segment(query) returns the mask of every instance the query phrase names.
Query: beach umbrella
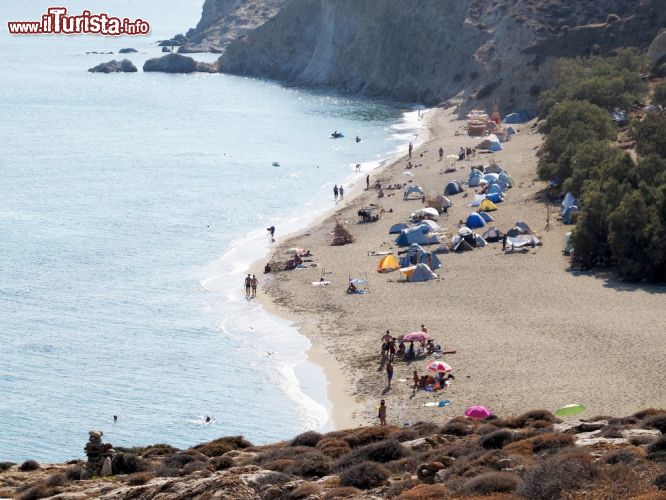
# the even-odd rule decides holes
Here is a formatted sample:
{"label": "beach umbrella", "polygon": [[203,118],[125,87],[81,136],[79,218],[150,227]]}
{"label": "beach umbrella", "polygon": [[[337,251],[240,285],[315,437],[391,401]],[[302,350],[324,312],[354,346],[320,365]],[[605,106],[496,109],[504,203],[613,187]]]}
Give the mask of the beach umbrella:
{"label": "beach umbrella", "polygon": [[585,411],[586,407],[582,405],[578,404],[568,404],[556,410],[555,414],[558,416],[571,416],[579,414]]}
{"label": "beach umbrella", "polygon": [[486,407],[481,405],[476,405],[470,407],[466,409],[464,413],[467,417],[478,420],[484,420],[492,415],[492,411]]}
{"label": "beach umbrella", "polygon": [[415,341],[422,342],[430,339],[431,338],[429,334],[425,332],[420,331],[418,332],[413,332],[408,334],[403,337],[403,340],[408,342]]}
{"label": "beach umbrella", "polygon": [[447,159],[456,160],[460,157],[459,156],[455,154],[450,154],[446,156]]}
{"label": "beach umbrella", "polygon": [[411,176],[409,177],[414,177],[414,174],[412,172],[406,171],[402,173],[404,174],[402,175]]}
{"label": "beach umbrella", "polygon": [[434,361],[428,365],[427,369],[430,371],[436,372],[447,373],[452,372],[452,367],[446,363],[442,361]]}

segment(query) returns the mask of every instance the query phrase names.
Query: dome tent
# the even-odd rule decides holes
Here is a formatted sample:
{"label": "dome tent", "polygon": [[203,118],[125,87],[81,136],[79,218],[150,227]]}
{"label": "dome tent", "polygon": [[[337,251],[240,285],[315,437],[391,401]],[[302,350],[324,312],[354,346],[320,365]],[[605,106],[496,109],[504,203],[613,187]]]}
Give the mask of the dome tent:
{"label": "dome tent", "polygon": [[448,183],[444,191],[444,195],[452,195],[457,194],[463,191],[462,187],[460,185],[457,181],[453,181],[449,183]]}
{"label": "dome tent", "polygon": [[469,176],[468,181],[468,185],[471,187],[475,187],[480,185],[480,180],[482,179],[483,175],[483,174],[480,170],[473,168],[470,173]]}
{"label": "dome tent", "polygon": [[400,270],[406,277],[408,282],[417,282],[428,281],[434,278],[437,278],[437,276],[426,264],[420,263],[416,265],[406,268],[401,268]]}
{"label": "dome tent", "polygon": [[432,271],[441,267],[441,262],[437,256],[431,252],[425,250],[424,248],[417,244],[412,244],[406,252],[406,253],[401,256],[399,263],[400,267],[407,267],[421,263],[426,264]]}
{"label": "dome tent", "polygon": [[395,240],[395,243],[401,246],[408,246],[414,243],[422,245],[439,243],[439,239],[436,234],[432,234],[430,226],[426,224],[421,224],[414,227],[403,229]]}
{"label": "dome tent", "polygon": [[493,222],[494,220],[494,218],[488,212],[484,211],[480,211],[479,214],[484,221],[484,222],[488,223],[489,222]]}
{"label": "dome tent", "polygon": [[392,225],[389,230],[389,234],[398,234],[404,229],[409,228],[408,224],[402,223],[398,223],[393,225]]}
{"label": "dome tent", "polygon": [[415,185],[411,185],[406,187],[403,193],[403,200],[412,199],[420,199],[424,194],[424,190],[419,186]]}
{"label": "dome tent", "polygon": [[399,264],[394,254],[390,254],[383,257],[380,261],[378,265],[377,271],[381,273],[387,272],[391,272],[399,268]]}
{"label": "dome tent", "polygon": [[480,228],[485,226],[485,222],[483,218],[479,214],[478,212],[472,212],[468,217],[465,224],[469,228]]}

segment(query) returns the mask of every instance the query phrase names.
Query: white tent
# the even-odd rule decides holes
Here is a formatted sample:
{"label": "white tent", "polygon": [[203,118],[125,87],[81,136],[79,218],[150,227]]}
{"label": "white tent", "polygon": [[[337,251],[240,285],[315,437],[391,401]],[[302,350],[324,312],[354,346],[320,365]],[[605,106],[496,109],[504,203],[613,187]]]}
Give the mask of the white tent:
{"label": "white tent", "polygon": [[405,188],[403,195],[403,199],[414,199],[421,198],[424,194],[424,190],[420,186],[414,185],[410,185]]}

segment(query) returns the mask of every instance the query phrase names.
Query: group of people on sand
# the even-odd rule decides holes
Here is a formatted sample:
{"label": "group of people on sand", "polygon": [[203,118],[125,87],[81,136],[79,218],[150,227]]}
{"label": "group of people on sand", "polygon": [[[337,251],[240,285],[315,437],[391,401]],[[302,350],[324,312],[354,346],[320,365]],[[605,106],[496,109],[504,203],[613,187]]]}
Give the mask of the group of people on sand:
{"label": "group of people on sand", "polygon": [[419,390],[422,390],[430,392],[445,388],[449,382],[455,379],[454,374],[448,373],[440,372],[435,376],[428,374],[419,376],[417,370],[413,370],[413,383],[412,388],[414,393]]}
{"label": "group of people on sand", "polygon": [[245,283],[245,288],[246,298],[252,298],[256,297],[258,282],[256,275],[252,275],[248,274],[245,278],[244,285]]}
{"label": "group of people on sand", "polygon": [[461,161],[465,159],[471,159],[475,152],[475,150],[470,147],[462,147],[461,145],[458,155],[458,160]]}

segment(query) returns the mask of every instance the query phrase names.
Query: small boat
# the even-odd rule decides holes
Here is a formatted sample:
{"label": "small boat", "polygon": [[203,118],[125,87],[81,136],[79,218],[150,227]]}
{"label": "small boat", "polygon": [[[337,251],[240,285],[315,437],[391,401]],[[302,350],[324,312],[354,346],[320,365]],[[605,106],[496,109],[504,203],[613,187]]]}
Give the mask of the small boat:
{"label": "small boat", "polygon": [[280,165],[279,162],[272,162],[272,166],[277,167],[281,166]]}
{"label": "small boat", "polygon": [[338,139],[338,138],[342,138],[345,136],[340,132],[336,131],[331,134],[331,138]]}

